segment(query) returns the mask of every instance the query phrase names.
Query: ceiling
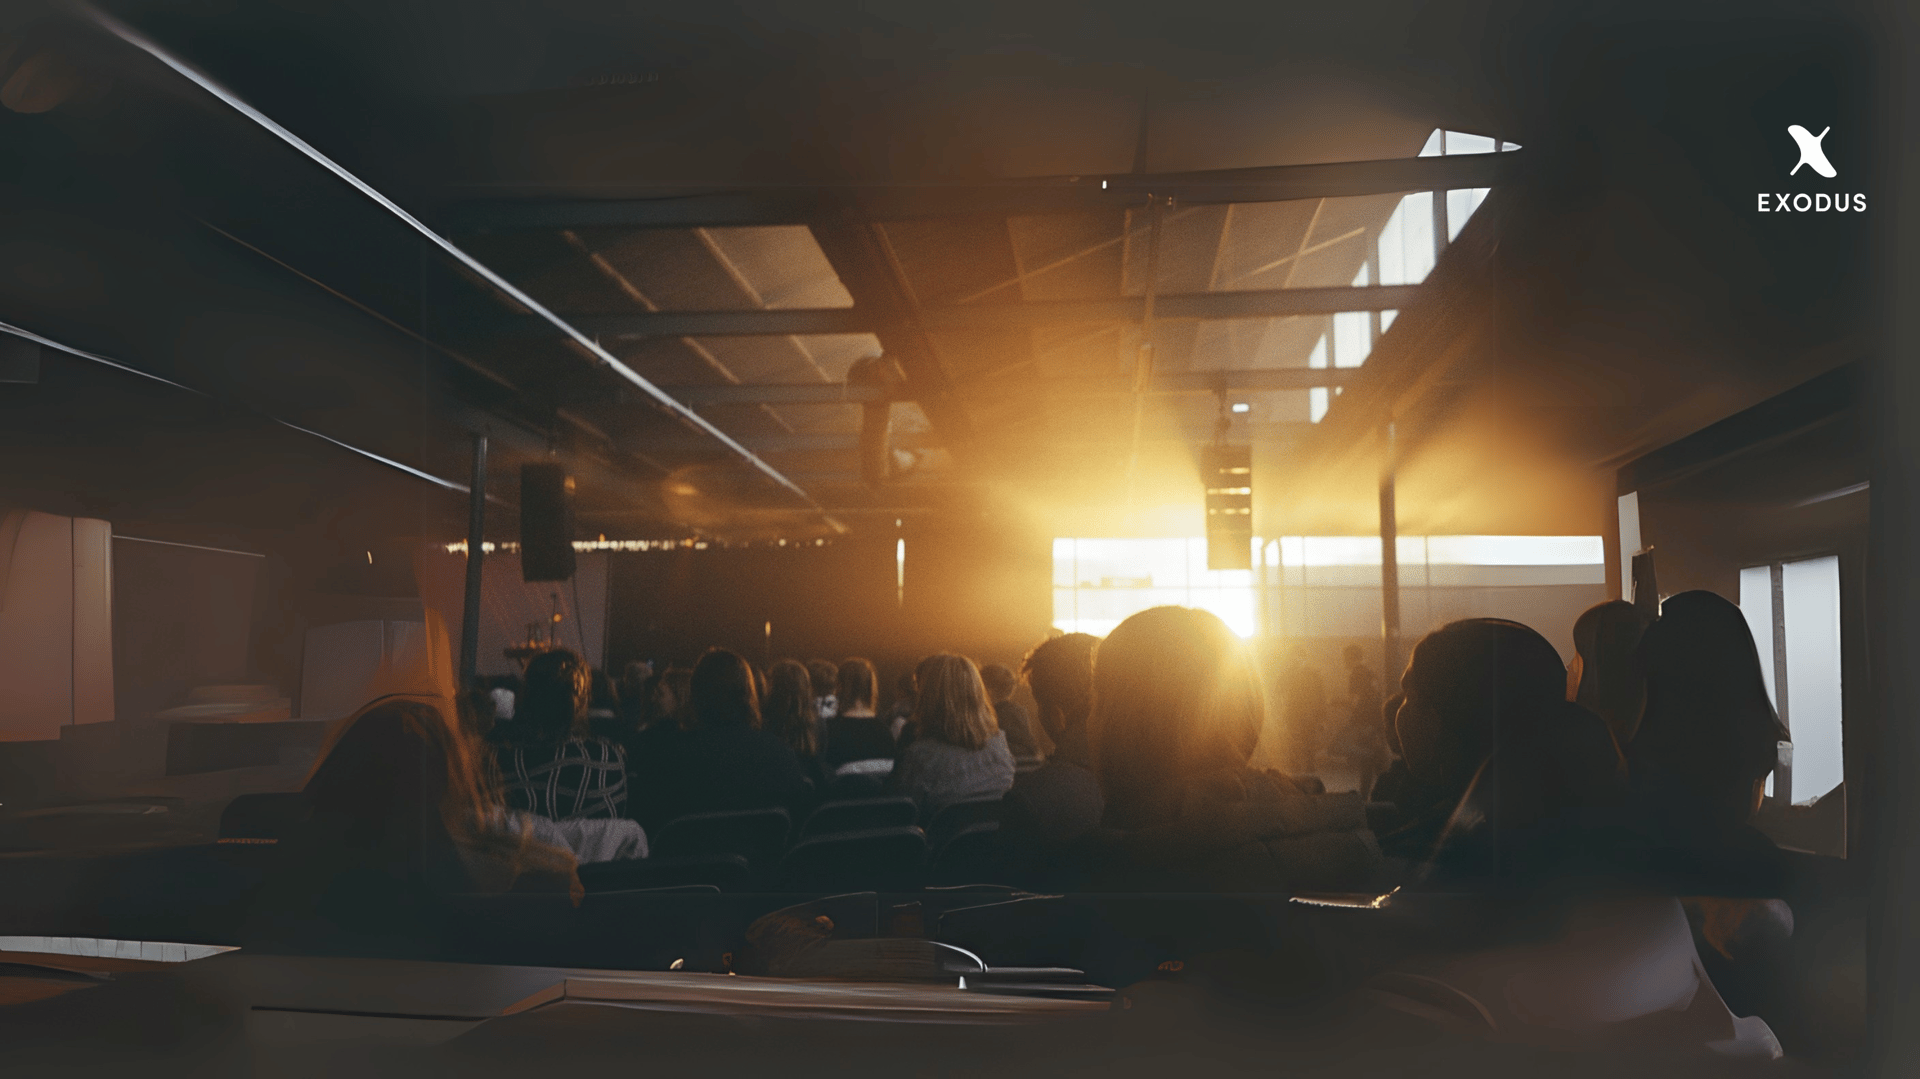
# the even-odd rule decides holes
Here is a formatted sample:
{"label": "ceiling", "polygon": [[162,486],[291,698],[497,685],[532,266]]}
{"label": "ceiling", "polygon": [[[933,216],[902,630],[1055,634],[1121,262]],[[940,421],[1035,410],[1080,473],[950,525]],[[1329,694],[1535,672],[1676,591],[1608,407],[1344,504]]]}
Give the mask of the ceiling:
{"label": "ceiling", "polygon": [[[1734,37],[1695,26],[1651,43],[1645,28],[1673,10],[1475,4],[982,6],[962,18],[907,4],[330,3],[127,0],[101,21],[15,13],[0,99],[12,224],[0,249],[0,320],[177,381],[295,442],[311,431],[442,480],[405,528],[457,537],[473,432],[493,438],[491,491],[510,521],[517,464],[559,455],[578,477],[581,531],[625,536],[808,537],[886,527],[907,514],[987,512],[1057,534],[1196,529],[1195,451],[1218,436],[1254,444],[1264,531],[1364,531],[1390,419],[1411,528],[1433,532],[1587,530],[1609,460],[1672,439],[1847,358],[1856,235],[1755,230],[1747,187],[1776,177],[1764,129],[1781,93],[1810,86],[1829,113],[1859,115],[1847,28],[1790,4],[1767,9]],[[1431,275],[1391,271],[1405,193],[1488,188],[1487,205],[1451,238]],[[131,420],[55,459],[101,460],[63,476],[138,516],[179,506],[180,491],[111,480],[148,435]],[[1492,155],[1418,156],[1435,128],[1502,136],[1526,149]],[[386,198],[384,206],[234,107],[252,106]],[[891,417],[883,477],[861,456],[862,423]],[[52,380],[29,392],[0,387],[0,405],[49,414]],[[205,73],[230,102],[128,43],[139,40]],[[197,492],[214,466],[182,458]]]}

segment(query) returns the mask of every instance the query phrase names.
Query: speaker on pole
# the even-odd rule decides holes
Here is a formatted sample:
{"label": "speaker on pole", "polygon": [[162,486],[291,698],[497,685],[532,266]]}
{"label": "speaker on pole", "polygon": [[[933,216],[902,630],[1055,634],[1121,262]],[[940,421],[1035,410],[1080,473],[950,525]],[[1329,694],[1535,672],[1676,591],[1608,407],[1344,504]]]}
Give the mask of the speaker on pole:
{"label": "speaker on pole", "polygon": [[1209,570],[1252,569],[1252,522],[1251,447],[1217,444],[1205,448],[1202,455]]}
{"label": "speaker on pole", "polygon": [[520,494],[520,551],[523,580],[529,582],[569,580],[575,572],[573,505],[574,481],[558,463],[530,463],[522,466]]}

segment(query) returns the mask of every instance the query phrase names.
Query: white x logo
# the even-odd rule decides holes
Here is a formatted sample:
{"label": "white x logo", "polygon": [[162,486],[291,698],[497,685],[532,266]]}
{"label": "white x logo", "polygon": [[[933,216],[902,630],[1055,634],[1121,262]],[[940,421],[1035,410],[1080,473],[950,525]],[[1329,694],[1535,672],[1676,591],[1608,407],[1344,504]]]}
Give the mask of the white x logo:
{"label": "white x logo", "polygon": [[1822,142],[1831,129],[1830,125],[1817,136],[1812,134],[1806,128],[1796,124],[1789,126],[1788,132],[1799,147],[1801,157],[1789,175],[1795,174],[1801,166],[1811,166],[1814,171],[1827,178],[1833,178],[1838,174],[1825,155]]}

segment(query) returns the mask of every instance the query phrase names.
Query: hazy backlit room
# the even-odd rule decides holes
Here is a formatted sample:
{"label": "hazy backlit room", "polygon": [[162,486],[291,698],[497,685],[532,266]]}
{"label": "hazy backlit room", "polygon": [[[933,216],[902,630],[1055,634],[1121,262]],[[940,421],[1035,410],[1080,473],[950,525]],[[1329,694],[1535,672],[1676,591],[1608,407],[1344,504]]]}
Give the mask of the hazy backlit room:
{"label": "hazy backlit room", "polygon": [[1905,0],[985,0],[0,0],[0,1076],[727,1076],[936,1079],[1909,1077],[1920,1073],[1920,147],[1920,6]]}

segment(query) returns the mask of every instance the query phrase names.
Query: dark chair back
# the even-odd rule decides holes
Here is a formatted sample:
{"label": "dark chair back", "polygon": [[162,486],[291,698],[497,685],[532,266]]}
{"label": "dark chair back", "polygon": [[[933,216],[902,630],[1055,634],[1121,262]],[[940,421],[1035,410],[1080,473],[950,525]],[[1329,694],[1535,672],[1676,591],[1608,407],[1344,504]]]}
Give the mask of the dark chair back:
{"label": "dark chair back", "polygon": [[864,799],[881,795],[885,788],[886,777],[882,775],[866,774],[850,774],[834,778],[829,782],[828,793],[832,799],[843,800]]}
{"label": "dark chair back", "polygon": [[756,869],[773,863],[784,849],[791,829],[791,819],[783,808],[760,809],[696,814],[676,818],[666,825],[652,844],[651,854],[658,859],[710,855],[737,855],[744,858]]}
{"label": "dark chair back", "polygon": [[680,857],[657,857],[585,864],[579,867],[580,883],[591,893],[604,893],[682,889],[704,886],[727,892],[743,891],[751,885],[754,876],[752,867],[745,857],[734,854],[712,854]]}
{"label": "dark chair back", "polygon": [[937,851],[962,830],[971,825],[999,821],[1002,804],[1001,798],[995,797],[956,802],[948,805],[935,814],[927,828],[930,845]]}
{"label": "dark chair back", "polygon": [[220,818],[218,835],[220,839],[276,840],[284,837],[291,828],[307,816],[311,806],[303,792],[242,794],[232,799],[223,810]]}
{"label": "dark chair back", "polygon": [[830,893],[864,891],[891,892],[915,890],[921,885],[928,854],[924,832],[914,826],[897,826],[810,837],[797,843],[782,862],[780,878],[784,891]]}
{"label": "dark chair back", "polygon": [[912,825],[916,823],[918,808],[913,799],[902,796],[893,796],[828,802],[821,805],[808,816],[800,831],[801,839],[822,835]]}
{"label": "dark chair back", "polygon": [[997,820],[969,824],[961,828],[938,847],[930,879],[936,884],[951,885],[992,882],[1000,868]]}
{"label": "dark chair back", "polygon": [[465,962],[531,965],[563,957],[576,912],[570,897],[564,892],[543,893],[454,894],[441,897],[438,907],[438,928],[443,937],[432,958]]}

